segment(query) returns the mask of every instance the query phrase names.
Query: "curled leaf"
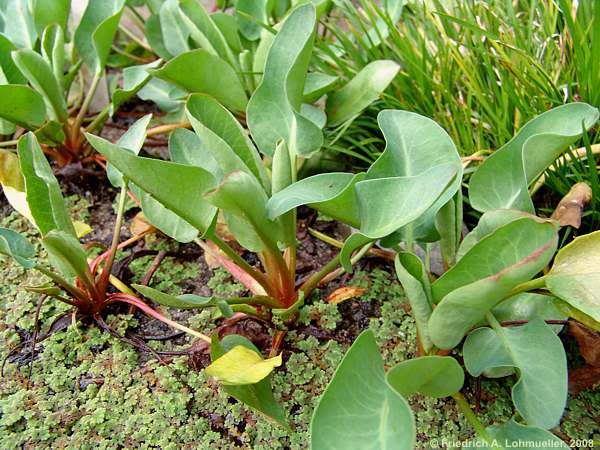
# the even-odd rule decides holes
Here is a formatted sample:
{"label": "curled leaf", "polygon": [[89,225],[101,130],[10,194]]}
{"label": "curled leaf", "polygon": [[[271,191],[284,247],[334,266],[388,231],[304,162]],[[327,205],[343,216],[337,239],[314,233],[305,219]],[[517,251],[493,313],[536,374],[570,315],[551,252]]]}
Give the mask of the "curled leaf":
{"label": "curled leaf", "polygon": [[561,226],[571,226],[578,229],[581,224],[581,219],[585,206],[592,200],[592,189],[586,182],[581,182],[575,184],[561,200],[550,218],[557,220]]}

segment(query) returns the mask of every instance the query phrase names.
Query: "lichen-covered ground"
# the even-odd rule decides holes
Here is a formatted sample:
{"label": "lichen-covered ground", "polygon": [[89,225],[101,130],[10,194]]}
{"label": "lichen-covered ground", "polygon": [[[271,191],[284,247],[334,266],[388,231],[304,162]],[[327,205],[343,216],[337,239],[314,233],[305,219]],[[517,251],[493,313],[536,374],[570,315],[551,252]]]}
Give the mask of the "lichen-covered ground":
{"label": "lichen-covered ground", "polygon": [[[333,305],[324,302],[326,292],[316,293],[303,310],[297,327],[287,333],[283,348],[284,365],[276,370],[272,378],[275,394],[284,406],[293,429],[291,434],[249,410],[221,392],[216,383],[190,365],[186,356],[164,357],[163,363],[93,326],[77,323],[55,333],[38,345],[30,379],[28,378],[30,353],[27,343],[33,329],[37,297],[22,290],[23,286],[39,284],[44,278],[16,266],[6,258],[0,256],[0,357],[6,360],[0,384],[0,448],[57,449],[148,448],[157,449],[305,449],[309,444],[308,428],[315,405],[356,332],[368,326],[375,331],[386,363],[390,366],[414,354],[415,329],[400,287],[385,264],[373,270],[360,270],[343,281],[345,285],[366,287],[366,292],[360,298]],[[174,293],[195,289],[230,294],[241,289],[221,269],[210,270],[201,257],[185,261],[166,258],[152,280],[151,286]],[[473,432],[451,401],[416,398],[411,401],[416,416],[420,448],[426,449],[431,438],[467,439]],[[562,438],[599,438],[600,392],[585,392],[571,399],[559,433]],[[507,420],[511,415],[510,381],[483,381],[479,392],[474,379],[466,379],[465,395],[474,403],[479,402],[479,416],[486,422]],[[171,330],[152,324],[142,317],[124,315],[125,309],[107,317],[107,324],[121,332],[148,334],[150,330],[168,335]],[[185,313],[169,311],[178,319],[199,330],[210,331],[216,324],[211,312]],[[41,309],[41,332],[45,331],[54,319],[66,311],[67,307],[48,300]],[[190,343],[185,337],[167,341],[148,341],[155,350],[170,351],[187,349]],[[129,267],[134,280],[140,280],[153,257],[136,259]],[[24,220],[7,213],[0,225],[31,233]],[[75,215],[94,223],[87,211],[90,201],[71,198]]]}

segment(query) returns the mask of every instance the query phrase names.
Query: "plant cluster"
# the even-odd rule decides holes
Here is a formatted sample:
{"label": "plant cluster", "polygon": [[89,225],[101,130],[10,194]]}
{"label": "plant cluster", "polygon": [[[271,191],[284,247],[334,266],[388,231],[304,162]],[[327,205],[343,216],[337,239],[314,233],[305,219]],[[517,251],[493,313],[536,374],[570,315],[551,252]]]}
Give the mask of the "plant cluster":
{"label": "plant cluster", "polygon": [[[411,108],[380,108],[374,124],[364,112],[380,99],[396,106],[384,92],[390,85],[407,97],[406,76],[415,67],[403,60],[403,73],[394,58],[407,43],[402,41],[403,2],[361,3],[362,8],[345,1],[217,1],[219,9],[210,14],[198,0],[90,1],[71,39],[68,31],[70,1],[12,0],[0,12],[0,91],[15,101],[0,104],[0,130],[13,137],[0,145],[17,149],[0,150],[0,182],[9,203],[37,229],[49,264],[42,263],[28,239],[11,229],[0,228],[0,253],[47,276],[51,282],[27,290],[72,306],[74,318],[94,320],[101,328],[118,335],[103,319],[109,305],[123,302],[203,342],[212,362],[204,369],[228,394],[289,430],[289,422],[271,387],[271,373],[282,364],[282,339],[318,287],[342,273],[350,273],[361,258],[376,250],[392,257],[416,325],[418,355],[386,370],[372,331],[364,331],[349,349],[314,412],[311,427],[311,449],[416,448],[415,419],[407,400],[416,394],[434,398],[453,397],[483,444],[496,449],[520,440],[564,444],[549,431],[559,424],[566,403],[568,382],[566,353],[558,334],[568,319],[600,332],[599,285],[600,231],[569,238],[599,185],[581,185],[560,203],[552,217],[544,217],[531,198],[547,169],[582,139],[589,164],[594,158],[589,139],[600,115],[597,107],[576,101],[534,115],[526,124],[498,132],[504,144],[471,169],[445,128]],[[120,242],[127,199],[132,198],[152,227],[181,243],[195,243],[250,293],[242,296],[171,295],[141,283],[127,286],[112,273],[117,251],[145,237],[149,229]],[[57,178],[45,154],[64,165],[91,155],[94,149],[119,197],[111,246],[93,259],[80,239],[87,227],[70,219]],[[307,206],[351,229],[334,257],[307,277],[298,277],[298,210]],[[202,333],[176,322],[149,305],[150,301],[165,307],[213,311],[224,319],[252,318],[273,328],[268,357],[247,337],[239,334]],[[111,89],[112,101],[94,117],[88,117],[89,107],[105,72],[121,16],[126,9],[144,34],[120,27],[132,43],[158,59],[124,69],[120,87]],[[514,416],[509,422],[484,426],[461,393],[466,372],[473,377],[518,378],[512,389]],[[98,134],[107,118],[136,94],[167,112],[170,123],[151,130],[152,113],[139,118],[115,143]],[[323,161],[326,151],[352,141],[352,130],[362,127],[373,146],[382,140],[386,146],[362,160],[371,162],[364,171],[328,171]],[[168,132],[168,160],[141,154],[148,136]],[[438,14],[425,24],[456,38],[455,22],[437,1]],[[580,92],[592,97],[593,76],[578,74]],[[464,233],[464,212],[473,216],[477,226]],[[552,86],[540,70],[528,82]],[[430,260],[439,253],[442,270],[434,270]],[[489,95],[473,92],[493,110]],[[331,25],[344,18],[348,32]],[[489,48],[474,46],[474,53],[486,55]],[[421,7],[410,5],[411,15]]]}

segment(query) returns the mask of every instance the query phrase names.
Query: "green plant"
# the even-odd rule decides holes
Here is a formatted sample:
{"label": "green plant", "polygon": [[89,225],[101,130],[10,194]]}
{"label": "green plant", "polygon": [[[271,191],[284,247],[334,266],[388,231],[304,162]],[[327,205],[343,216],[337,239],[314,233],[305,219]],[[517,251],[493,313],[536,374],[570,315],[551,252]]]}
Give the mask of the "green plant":
{"label": "green plant", "polygon": [[[393,157],[383,159],[364,174],[331,173],[308,179],[314,196],[310,202],[300,201],[295,193],[287,194],[291,186],[305,186],[302,181],[295,184],[300,166],[321,149],[322,129],[300,112],[315,31],[316,13],[313,6],[304,4],[295,8],[282,24],[268,52],[263,78],[247,105],[247,121],[254,144],[232,114],[214,98],[203,94],[192,94],[186,102],[186,113],[196,133],[181,129],[173,132],[169,141],[171,161],[145,158],[96,136],[87,135],[88,140],[117,169],[134,183],[139,194],[156,205],[156,215],[150,219],[169,235],[196,241],[250,290],[252,297],[209,298],[186,294],[174,297],[144,286],[134,286],[144,295],[161,304],[183,308],[219,307],[226,316],[236,311],[268,318],[275,314],[285,321],[293,319],[298,309],[323,278],[335,270],[341,262],[347,269],[370,248],[375,240],[393,234],[392,240],[411,234],[416,238],[436,234],[433,222],[436,212],[458,191],[462,167],[455,149],[443,131],[432,122],[407,112],[389,111],[382,115],[381,126],[389,134],[390,146],[400,148],[403,144],[395,128],[399,126],[426,126],[440,143],[440,154],[431,160],[420,160],[411,171],[402,170]],[[302,203],[316,204],[332,217],[361,229],[347,241],[343,251],[297,286],[296,271],[296,207]],[[254,378],[257,370],[278,361],[259,361],[243,347],[253,350],[248,342],[237,338],[219,344],[238,353],[236,358],[215,358],[224,353],[213,340],[214,366],[219,367],[221,359],[248,362],[228,365],[223,371],[209,368],[242,402],[270,392]],[[261,267],[253,267],[219,236],[216,224],[223,221],[241,246],[257,255]],[[398,207],[391,209],[385,206],[389,198],[399,198]],[[262,403],[251,405],[273,417]],[[270,174],[262,163],[261,154],[270,164]],[[353,105],[357,97],[347,96]],[[265,377],[268,372],[260,370],[260,376]],[[358,204],[353,199],[356,188]]]}
{"label": "green plant", "polygon": [[[559,240],[559,226],[555,221],[537,217],[527,189],[560,154],[598,121],[598,110],[586,104],[569,104],[544,113],[526,124],[518,134],[483,163],[470,179],[469,198],[472,206],[483,213],[477,226],[460,241],[460,235],[440,233],[442,250],[448,269],[434,281],[428,267],[412,252],[396,247],[395,269],[409,301],[416,324],[420,356],[394,366],[386,373],[376,344],[369,330],[360,336],[344,358],[315,412],[312,424],[312,446],[313,450],[346,448],[361,439],[379,442],[379,447],[415,448],[414,420],[406,399],[416,393],[435,398],[452,396],[482,442],[492,448],[509,448],[519,441],[542,441],[567,446],[547,431],[558,425],[567,400],[567,362],[565,352],[553,324],[565,324],[565,317],[572,317],[595,329],[600,329],[597,262],[600,248],[600,231],[579,237],[556,253]],[[478,419],[461,393],[464,381],[464,372],[457,360],[447,355],[463,341],[462,354],[466,370],[473,376],[504,377],[516,374],[518,379],[511,390],[516,416],[508,423],[486,427]],[[412,163],[425,152],[417,144],[421,143],[432,152],[437,152],[429,133],[416,126],[401,130],[403,141],[411,143],[402,156]],[[445,228],[461,222],[460,204],[441,207],[436,223]]]}
{"label": "green plant", "polygon": [[[153,12],[146,25],[146,39],[166,63],[148,70],[153,79],[137,94],[140,98],[153,101],[176,118],[173,127],[189,126],[187,122],[180,119],[187,94],[202,93],[212,96],[244,122],[248,101],[262,80],[268,53],[274,39],[282,25],[281,19],[288,13],[288,8],[307,1],[295,1],[287,5],[282,2],[262,1],[236,1],[233,13],[214,12],[210,15],[198,0],[171,0],[149,7]],[[337,76],[327,75],[311,68],[307,75],[302,92],[298,92],[294,102],[301,102],[299,113],[322,128],[339,129],[348,125],[359,113],[380,96],[398,72],[398,65],[391,61],[375,61],[354,77],[344,87]],[[331,1],[315,1],[317,19],[331,9]],[[330,95],[325,106],[324,101],[319,102],[326,94]],[[301,57],[311,58],[312,51]]]}
{"label": "green plant", "polygon": [[[41,243],[48,255],[49,269],[45,263],[37,261],[35,249],[25,237],[11,229],[0,228],[0,253],[10,256],[23,267],[36,270],[49,278],[51,283],[25,288],[41,295],[40,302],[51,298],[73,306],[75,315],[82,319],[91,318],[103,328],[108,329],[101,316],[108,305],[121,302],[132,305],[149,315],[197,337],[209,340],[206,336],[172,321],[150,307],[134,295],[132,291],[112,275],[111,271],[117,250],[121,247],[119,240],[127,188],[126,180],[123,185],[111,248],[89,262],[84,246],[79,242],[77,228],[81,230],[81,224],[72,222],[66,210],[66,205],[58,184],[34,134],[30,132],[20,138],[18,144],[18,156],[0,149],[0,182],[7,198],[13,207],[36,227],[41,236]],[[132,133],[126,134],[124,139],[131,144],[135,133],[135,127]],[[117,287],[120,292],[109,292],[109,282]],[[142,134],[141,138],[136,144],[141,146],[146,135]]]}
{"label": "green plant", "polygon": [[[37,0],[32,2],[25,0],[9,0],[0,6],[1,19],[0,30],[0,94],[12,101],[3,103],[0,109],[0,135],[13,135],[18,127],[35,132],[45,153],[53,157],[61,166],[88,156],[89,148],[82,131],[98,131],[110,113],[142,87],[148,76],[143,74],[132,82],[130,75],[126,81],[126,89],[119,89],[115,95],[114,101],[92,117],[88,117],[89,109],[98,88],[105,78],[105,68],[123,9],[124,0],[90,0],[81,20],[71,35],[68,28],[71,6],[71,0]],[[17,139],[0,142],[0,146],[7,147],[16,145]]]}

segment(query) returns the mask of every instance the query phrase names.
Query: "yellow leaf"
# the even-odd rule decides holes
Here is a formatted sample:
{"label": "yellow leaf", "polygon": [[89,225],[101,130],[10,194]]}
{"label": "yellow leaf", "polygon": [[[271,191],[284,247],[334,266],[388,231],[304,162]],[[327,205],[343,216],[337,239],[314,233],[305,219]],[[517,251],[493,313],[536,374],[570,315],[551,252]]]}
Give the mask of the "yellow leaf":
{"label": "yellow leaf", "polygon": [[25,188],[18,158],[14,153],[4,150],[0,150],[0,183],[2,186],[6,197],[11,206],[18,212],[30,221],[37,229],[26,200]]}
{"label": "yellow leaf", "polygon": [[280,366],[282,362],[281,354],[273,358],[265,360],[254,351],[242,345],[238,345],[216,360],[204,370],[207,374],[216,378],[222,383],[232,385],[238,385],[255,384],[268,376],[274,368]]}
{"label": "yellow leaf", "polygon": [[77,221],[75,220],[74,219],[73,224],[76,234],[78,238],[81,238],[86,235],[93,231],[91,227],[86,223],[81,221]]}

